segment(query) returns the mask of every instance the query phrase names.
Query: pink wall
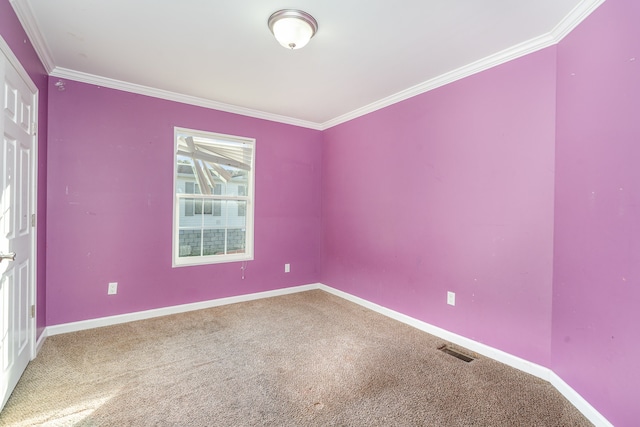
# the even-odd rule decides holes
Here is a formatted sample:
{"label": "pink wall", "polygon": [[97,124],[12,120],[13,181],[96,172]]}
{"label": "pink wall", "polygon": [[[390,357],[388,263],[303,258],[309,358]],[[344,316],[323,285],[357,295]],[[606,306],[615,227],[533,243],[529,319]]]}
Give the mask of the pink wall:
{"label": "pink wall", "polygon": [[[47,324],[51,325],[317,282],[319,277],[320,214],[321,132],[211,110],[70,81],[65,81],[65,91],[60,91],[54,86],[58,79],[51,78],[49,92],[50,115],[48,173]],[[193,267],[171,268],[173,181],[173,126],[184,127],[256,138],[255,260],[248,263],[245,280],[241,279],[240,263]],[[107,284],[110,280],[119,282],[118,295],[107,296]],[[291,263],[291,273],[284,274],[284,263]]]}
{"label": "pink wall", "polygon": [[[640,5],[634,0],[608,0],[560,44],[330,129],[323,133],[72,82],[61,93],[48,78],[8,2],[0,2],[0,33],[40,88],[39,187],[38,333],[50,325],[319,281],[551,368],[617,426],[636,425],[640,415],[636,399],[640,375],[635,363],[640,350],[640,217],[639,213],[640,67]],[[249,263],[245,281],[240,278],[239,264],[171,269],[172,138],[175,125],[257,138],[256,260]],[[106,283],[119,281],[119,295],[106,296]],[[457,292],[457,307],[446,306],[447,290]],[[283,263],[292,263],[292,273],[283,274]],[[47,131],[47,110],[52,122]]]}
{"label": "pink wall", "polygon": [[[549,48],[332,128],[326,131],[323,170],[323,283],[526,359],[547,366],[550,358],[555,108],[555,48]],[[447,290],[456,292],[456,307],[446,305]]]}
{"label": "pink wall", "polygon": [[640,422],[638,357],[640,353],[640,25],[640,3],[635,0],[607,0],[600,8],[559,44],[558,51],[558,99],[556,163],[555,258],[553,300],[552,369],[593,405],[616,426],[638,426]]}
{"label": "pink wall", "polygon": [[48,90],[47,86],[48,76],[35,51],[13,10],[9,1],[0,1],[0,34],[23,66],[39,90],[39,99],[38,122],[39,127],[38,144],[38,190],[37,213],[38,232],[37,265],[37,314],[36,318],[37,326],[37,336],[41,335],[45,327],[46,309],[46,282],[45,278],[46,260],[46,187],[47,165],[47,118]]}

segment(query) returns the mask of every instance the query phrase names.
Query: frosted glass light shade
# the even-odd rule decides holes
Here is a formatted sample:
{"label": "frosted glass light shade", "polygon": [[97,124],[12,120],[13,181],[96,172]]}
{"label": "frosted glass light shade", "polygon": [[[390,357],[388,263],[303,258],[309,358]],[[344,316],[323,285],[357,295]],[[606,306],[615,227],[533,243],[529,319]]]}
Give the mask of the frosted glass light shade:
{"label": "frosted glass light shade", "polygon": [[299,49],[305,46],[316,33],[318,26],[314,18],[305,12],[289,9],[277,11],[269,17],[268,24],[270,29],[279,43],[284,47],[288,49]]}

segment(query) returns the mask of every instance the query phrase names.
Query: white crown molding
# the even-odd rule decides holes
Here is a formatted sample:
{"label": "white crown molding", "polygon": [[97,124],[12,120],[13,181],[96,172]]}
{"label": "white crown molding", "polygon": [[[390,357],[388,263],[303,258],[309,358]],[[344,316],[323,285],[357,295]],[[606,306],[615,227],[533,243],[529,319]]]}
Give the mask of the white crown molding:
{"label": "white crown molding", "polygon": [[604,0],[584,0],[579,3],[550,33],[557,44],[559,42],[568,34],[602,4],[606,1]]}
{"label": "white crown molding", "polygon": [[445,85],[488,69],[532,53],[558,43],[572,30],[606,0],[586,0],[581,2],[550,32],[499,52],[409,88],[395,94],[322,123],[321,129],[325,130],[354,119]]}
{"label": "white crown molding", "polygon": [[488,69],[534,52],[549,46],[554,42],[549,33],[536,38],[512,47],[436,77],[387,97],[330,120],[322,124],[322,129],[324,130],[346,122],[405,100],[427,92]]}
{"label": "white crown molding", "polygon": [[370,113],[445,85],[534,52],[558,43],[598,7],[606,0],[583,0],[550,32],[454,70],[322,123],[318,123],[228,104],[197,97],[112,79],[55,66],[51,53],[38,27],[37,22],[27,0],[10,0],[18,17],[46,70],[53,77],[63,78],[158,98],[276,122],[317,130],[325,130]]}
{"label": "white crown molding", "polygon": [[286,116],[274,114],[206,99],[141,85],[108,78],[91,74],[58,67],[57,67],[49,74],[54,77],[71,80],[128,92],[206,108],[286,124],[317,130],[321,130],[319,124]]}
{"label": "white crown molding", "polygon": [[27,0],[9,0],[19,20],[45,69],[49,75],[54,68],[55,63],[47,43],[39,30],[39,26],[31,8]]}

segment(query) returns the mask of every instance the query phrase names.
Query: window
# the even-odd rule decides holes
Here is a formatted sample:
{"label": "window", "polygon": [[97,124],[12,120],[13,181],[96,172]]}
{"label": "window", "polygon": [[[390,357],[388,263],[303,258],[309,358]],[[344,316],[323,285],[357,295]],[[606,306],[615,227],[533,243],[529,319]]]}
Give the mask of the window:
{"label": "window", "polygon": [[[221,216],[221,202],[219,201],[213,201],[213,207],[212,214],[215,216]],[[222,185],[220,184],[216,184],[214,188],[214,195],[221,195],[222,193]]]}
{"label": "window", "polygon": [[253,217],[255,140],[253,139],[179,128],[175,128],[174,179],[173,265],[178,266],[240,261],[253,259]]}
{"label": "window", "polygon": [[[246,205],[240,204],[238,204],[237,211],[237,215],[240,216],[246,216]],[[239,185],[238,188],[238,196],[245,196],[246,194],[246,187],[243,185]]]}

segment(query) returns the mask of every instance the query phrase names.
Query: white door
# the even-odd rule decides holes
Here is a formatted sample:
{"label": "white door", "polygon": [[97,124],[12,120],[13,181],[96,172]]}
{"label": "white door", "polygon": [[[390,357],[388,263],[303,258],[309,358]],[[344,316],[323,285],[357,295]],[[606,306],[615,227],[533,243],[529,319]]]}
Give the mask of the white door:
{"label": "white door", "polygon": [[5,55],[4,49],[0,49],[0,104],[3,108],[0,123],[0,256],[0,307],[0,411],[5,404],[32,356],[34,347],[34,322],[31,311],[34,295],[34,238],[35,230],[32,226],[35,199],[33,162],[36,151],[35,138],[36,91],[33,83],[27,83]]}

